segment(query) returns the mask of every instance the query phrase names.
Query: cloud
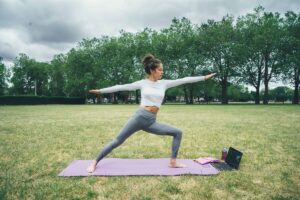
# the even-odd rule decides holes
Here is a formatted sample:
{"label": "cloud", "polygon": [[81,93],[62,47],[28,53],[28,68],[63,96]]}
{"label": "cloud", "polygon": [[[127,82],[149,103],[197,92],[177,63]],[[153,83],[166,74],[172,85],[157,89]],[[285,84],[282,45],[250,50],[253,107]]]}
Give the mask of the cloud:
{"label": "cloud", "polygon": [[99,37],[103,35],[113,36],[118,35],[120,30],[135,32],[140,31],[147,27],[158,30],[169,26],[174,17],[178,18],[187,17],[194,23],[200,24],[205,22],[209,19],[219,20],[228,13],[237,17],[252,11],[257,5],[262,5],[268,11],[284,13],[288,10],[300,11],[300,2],[295,0],[280,1],[278,0],[268,0],[268,1],[256,0],[249,1],[239,0],[230,1],[224,0],[188,0],[184,1],[180,0],[151,0],[153,1],[139,0],[75,0],[0,0],[0,56],[6,60],[11,61],[20,53],[25,53],[32,58],[43,61],[48,61],[52,59],[53,55],[66,52],[73,47],[84,38]]}
{"label": "cloud", "polygon": [[11,61],[14,60],[14,59],[18,53],[18,49],[14,47],[23,45],[23,41],[20,38],[15,30],[11,29],[1,29],[0,34],[0,57],[1,57],[5,60]]}
{"label": "cloud", "polygon": [[30,38],[30,41],[34,43],[54,43],[67,42],[65,43],[74,42],[80,40],[83,34],[81,33],[80,29],[77,28],[78,25],[70,23],[61,22],[57,20],[55,21],[40,21],[35,23],[30,21],[27,29],[27,33],[31,33],[29,34]]}
{"label": "cloud", "polygon": [[7,60],[12,61],[15,57],[15,56],[17,53],[9,43],[0,41],[0,47],[1,45],[0,52],[0,56],[1,58],[5,58],[5,60]]}
{"label": "cloud", "polygon": [[26,38],[23,42],[38,43],[61,42],[73,42],[77,41],[81,39],[82,35],[81,27],[72,19],[73,12],[65,8],[69,7],[70,3],[66,4],[58,3],[60,1],[38,1],[34,0],[26,1],[7,0],[2,3],[0,9],[0,26],[3,27],[13,29],[18,32]]}

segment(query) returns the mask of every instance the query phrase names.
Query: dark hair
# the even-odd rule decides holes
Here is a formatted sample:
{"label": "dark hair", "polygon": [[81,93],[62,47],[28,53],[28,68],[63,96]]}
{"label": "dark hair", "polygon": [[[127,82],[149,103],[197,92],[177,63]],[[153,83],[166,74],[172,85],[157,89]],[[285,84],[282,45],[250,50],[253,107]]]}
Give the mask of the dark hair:
{"label": "dark hair", "polygon": [[161,62],[160,60],[155,58],[152,54],[146,54],[143,59],[142,62],[143,65],[146,73],[149,75],[151,74],[151,70],[154,70],[159,67],[157,66],[162,63]]}

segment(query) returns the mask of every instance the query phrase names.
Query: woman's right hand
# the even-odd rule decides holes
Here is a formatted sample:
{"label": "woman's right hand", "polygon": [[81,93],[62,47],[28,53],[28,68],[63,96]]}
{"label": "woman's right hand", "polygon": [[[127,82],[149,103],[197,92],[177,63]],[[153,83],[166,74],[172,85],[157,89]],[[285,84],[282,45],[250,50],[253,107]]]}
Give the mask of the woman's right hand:
{"label": "woman's right hand", "polygon": [[98,90],[89,90],[89,93],[96,94],[100,94],[100,91]]}
{"label": "woman's right hand", "polygon": [[207,80],[211,78],[216,75],[216,73],[212,73],[210,74],[205,76],[204,80]]}

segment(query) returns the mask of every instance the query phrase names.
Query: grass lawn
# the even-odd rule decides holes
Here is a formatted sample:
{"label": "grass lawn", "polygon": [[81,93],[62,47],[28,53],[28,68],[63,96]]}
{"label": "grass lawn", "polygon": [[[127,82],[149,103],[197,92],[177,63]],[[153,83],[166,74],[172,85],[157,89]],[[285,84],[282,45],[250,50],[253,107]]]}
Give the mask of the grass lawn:
{"label": "grass lawn", "polygon": [[[74,159],[94,159],[102,148],[115,137],[122,126],[135,111],[138,105],[47,105],[45,106],[0,106],[0,199],[145,199],[253,199],[300,199],[300,106],[257,105],[163,105],[158,115],[157,121],[171,124],[183,130],[183,137],[179,154],[179,158],[195,158],[209,156],[220,158],[222,147],[234,146],[244,153],[239,171],[231,172],[223,172],[215,176],[193,176],[189,175],[169,177],[149,176],[117,177],[73,177],[69,178],[56,176]],[[158,136],[140,131],[133,135],[121,146],[113,151],[108,157],[133,158],[160,158],[169,156],[172,138],[167,136]]]}

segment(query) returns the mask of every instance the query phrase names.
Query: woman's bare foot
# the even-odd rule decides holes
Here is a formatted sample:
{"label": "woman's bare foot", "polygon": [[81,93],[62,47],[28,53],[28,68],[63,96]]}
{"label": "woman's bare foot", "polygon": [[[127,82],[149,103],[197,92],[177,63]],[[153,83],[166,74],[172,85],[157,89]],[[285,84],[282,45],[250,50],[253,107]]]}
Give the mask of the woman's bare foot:
{"label": "woman's bare foot", "polygon": [[172,168],[183,168],[187,166],[184,164],[178,163],[177,164],[176,159],[171,159],[170,162],[169,167]]}
{"label": "woman's bare foot", "polygon": [[94,161],[90,164],[90,167],[89,165],[87,169],[86,169],[88,173],[93,173],[95,171],[97,163],[96,160],[92,160]]}
{"label": "woman's bare foot", "polygon": [[184,164],[182,164],[178,163],[174,165],[172,164],[169,165],[170,168],[183,168],[188,167]]}

